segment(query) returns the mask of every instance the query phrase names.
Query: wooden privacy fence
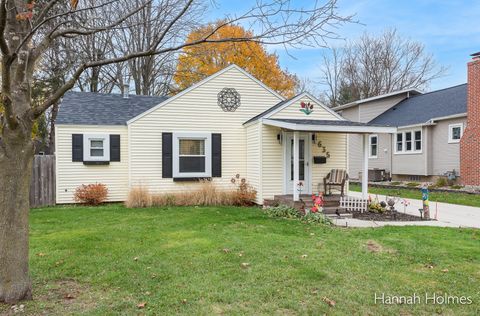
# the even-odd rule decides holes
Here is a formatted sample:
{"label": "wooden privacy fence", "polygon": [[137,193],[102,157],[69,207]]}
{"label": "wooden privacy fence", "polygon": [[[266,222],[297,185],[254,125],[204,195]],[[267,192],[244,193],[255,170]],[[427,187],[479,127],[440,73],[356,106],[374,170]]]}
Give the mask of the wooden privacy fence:
{"label": "wooden privacy fence", "polygon": [[354,212],[358,211],[362,213],[366,211],[368,206],[368,201],[364,199],[356,197],[350,196],[342,196],[340,200],[340,207],[345,210],[350,211],[354,211]]}
{"label": "wooden privacy fence", "polygon": [[56,189],[55,185],[56,181],[55,166],[55,155],[35,155],[32,166],[33,170],[30,188],[30,207],[37,207],[55,205],[56,198],[55,193]]}

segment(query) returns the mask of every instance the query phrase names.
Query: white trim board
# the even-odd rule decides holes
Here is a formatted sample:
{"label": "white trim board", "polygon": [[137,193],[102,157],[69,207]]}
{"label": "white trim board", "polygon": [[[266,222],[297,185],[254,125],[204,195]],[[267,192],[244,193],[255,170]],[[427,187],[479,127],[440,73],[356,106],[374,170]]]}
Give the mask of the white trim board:
{"label": "white trim board", "polygon": [[143,117],[163,106],[173,101],[195,89],[226,72],[232,69],[236,69],[261,86],[266,90],[271,93],[278,98],[279,98],[279,102],[285,100],[285,98],[270,88],[250,74],[242,68],[232,63],[231,65],[223,69],[204,79],[184,90],[174,96],[169,98],[157,105],[127,121],[127,126],[134,122]]}
{"label": "white trim board", "polygon": [[324,132],[352,133],[361,133],[397,133],[397,127],[369,126],[348,126],[318,125],[298,124],[294,123],[290,123],[268,119],[262,119],[262,123],[267,125],[274,126],[296,131]]}

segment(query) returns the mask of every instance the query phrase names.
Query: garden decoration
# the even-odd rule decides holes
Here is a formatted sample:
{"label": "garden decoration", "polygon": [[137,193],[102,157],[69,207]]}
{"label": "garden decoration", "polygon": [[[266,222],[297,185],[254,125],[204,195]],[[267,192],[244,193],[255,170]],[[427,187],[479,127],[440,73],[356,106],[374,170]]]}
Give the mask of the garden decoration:
{"label": "garden decoration", "polygon": [[422,211],[425,219],[430,219],[429,200],[429,191],[425,184],[421,189],[422,195],[423,207]]}
{"label": "garden decoration", "polygon": [[321,192],[317,195],[313,194],[312,197],[313,204],[314,204],[311,210],[312,213],[316,213],[320,211],[324,204],[324,202],[323,193]]}
{"label": "garden decoration", "polygon": [[404,209],[404,213],[406,213],[406,208],[410,205],[410,201],[406,199],[403,199],[401,203],[402,205],[403,203]]}
{"label": "garden decoration", "polygon": [[310,115],[313,111],[314,105],[310,103],[311,102],[306,103],[302,101],[300,104],[301,108],[300,111],[307,115]]}
{"label": "garden decoration", "polygon": [[228,112],[234,112],[240,105],[240,94],[233,88],[223,88],[218,94],[218,104],[222,109],[223,111]]}
{"label": "garden decoration", "polygon": [[299,181],[297,185],[297,190],[299,193],[300,196],[303,190],[303,185],[304,185],[302,181]]}
{"label": "garden decoration", "polygon": [[397,217],[397,211],[396,211],[394,206],[396,202],[395,198],[394,197],[388,198],[387,196],[387,203],[390,208],[390,211],[393,215],[395,221]]}

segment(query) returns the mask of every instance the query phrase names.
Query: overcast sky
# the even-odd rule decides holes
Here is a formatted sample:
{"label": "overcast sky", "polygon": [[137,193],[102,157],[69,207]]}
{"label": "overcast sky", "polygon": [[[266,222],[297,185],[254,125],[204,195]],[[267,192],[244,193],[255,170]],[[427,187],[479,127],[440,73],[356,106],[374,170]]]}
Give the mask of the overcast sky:
{"label": "overcast sky", "polygon": [[[402,36],[424,43],[428,52],[432,54],[439,64],[449,67],[445,76],[432,82],[429,90],[435,90],[459,84],[466,83],[466,64],[470,59],[469,55],[480,50],[480,30],[479,26],[480,14],[480,0],[402,0],[339,0],[339,6],[340,12],[347,15],[356,14],[356,18],[363,24],[352,24],[341,28],[337,31],[344,39],[353,39],[365,32],[378,33],[387,28],[396,28]],[[293,58],[280,47],[270,48],[279,55],[281,66],[288,69],[301,77],[305,77],[315,80],[319,80],[319,71],[323,49],[305,49],[289,51]],[[255,0],[234,1],[230,0],[217,0],[217,8],[211,10],[211,19],[220,18],[226,14],[241,13],[254,4]],[[313,0],[293,0],[295,5],[302,4],[308,5]],[[336,41],[330,45],[341,46],[343,41]]]}

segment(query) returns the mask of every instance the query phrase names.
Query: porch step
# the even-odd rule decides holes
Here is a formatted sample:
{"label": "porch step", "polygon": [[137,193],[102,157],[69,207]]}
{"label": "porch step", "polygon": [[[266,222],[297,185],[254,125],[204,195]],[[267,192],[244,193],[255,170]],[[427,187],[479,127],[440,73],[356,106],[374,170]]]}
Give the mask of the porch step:
{"label": "porch step", "polygon": [[344,210],[338,205],[336,206],[324,206],[323,209],[323,213],[326,214],[335,214],[344,212]]}

